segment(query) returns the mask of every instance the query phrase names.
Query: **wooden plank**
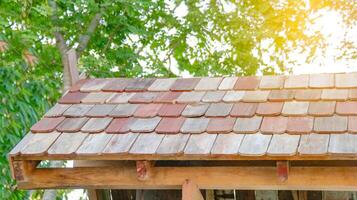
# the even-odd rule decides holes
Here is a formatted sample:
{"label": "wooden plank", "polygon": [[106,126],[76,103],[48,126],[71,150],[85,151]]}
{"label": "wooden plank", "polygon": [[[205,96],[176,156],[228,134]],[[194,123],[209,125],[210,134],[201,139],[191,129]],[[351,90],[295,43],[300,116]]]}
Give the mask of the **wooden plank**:
{"label": "wooden plank", "polygon": [[277,135],[273,135],[273,136],[268,149],[267,152],[268,155],[281,156],[294,155],[296,154],[298,145],[299,145],[300,135],[278,134]]}
{"label": "wooden plank", "polygon": [[326,190],[355,191],[357,183],[357,167],[291,167],[289,179],[283,183],[276,179],[276,167],[155,167],[155,176],[144,182],[137,180],[135,167],[119,166],[92,167],[45,169],[35,169],[28,177],[29,182],[19,183],[19,189],[52,188],[102,188],[133,189],[180,189],[182,184],[187,179],[193,179],[201,189],[241,189],[280,190]]}
{"label": "wooden plank", "polygon": [[137,176],[138,180],[143,181],[144,181],[150,178],[151,177],[153,172],[152,171],[153,163],[149,161],[136,161],[136,166]]}
{"label": "wooden plank", "polygon": [[345,133],[347,134],[331,134],[330,139],[330,141],[328,151],[331,154],[346,154],[357,155],[357,135],[355,134],[351,134]]}
{"label": "wooden plank", "polygon": [[179,154],[183,153],[185,147],[190,135],[188,134],[182,134],[178,133],[180,134],[166,134],[163,139],[161,143],[156,152],[156,154],[170,155]]}
{"label": "wooden plank", "polygon": [[20,141],[11,151],[9,154],[11,156],[15,156],[19,154],[20,154],[21,151],[27,144],[31,139],[34,134],[30,132],[26,134],[25,135]]}
{"label": "wooden plank", "polygon": [[141,134],[140,134],[131,148],[129,152],[131,154],[154,154],[156,151],[162,140],[164,136],[163,134],[151,133],[146,133],[148,134],[143,133]]}
{"label": "wooden plank", "polygon": [[211,154],[221,155],[224,154],[237,154],[241,143],[244,137],[244,134],[240,134],[230,133],[228,134],[218,134],[218,135],[214,144],[211,151]]}
{"label": "wooden plank", "polygon": [[195,183],[188,179],[186,180],[185,180],[182,186],[182,200],[204,200],[203,196],[198,187]]}
{"label": "wooden plank", "polygon": [[55,132],[47,133],[43,133],[33,134],[31,137],[31,138],[23,148],[22,147],[21,154],[28,155],[43,155],[52,144],[58,137],[61,133],[54,131]]}
{"label": "wooden plank", "polygon": [[113,134],[113,136],[103,151],[103,154],[121,154],[128,153],[131,147],[135,141],[139,134],[137,133],[127,133],[125,134]]}
{"label": "wooden plank", "polygon": [[90,134],[83,142],[76,152],[77,155],[97,155],[101,153],[107,144],[110,140],[113,135],[114,134],[101,133],[97,133],[99,134]]}
{"label": "wooden plank", "polygon": [[289,173],[290,167],[289,161],[278,161],[276,162],[277,168],[277,174],[278,180],[283,182],[287,181],[289,177]]}
{"label": "wooden plank", "polygon": [[87,133],[78,132],[76,133],[62,133],[58,138],[51,146],[48,150],[47,153],[51,155],[64,155],[71,154],[75,153],[75,152],[85,139],[88,135]]}
{"label": "wooden plank", "polygon": [[328,134],[316,134],[312,133],[307,135],[302,135],[298,149],[299,154],[302,155],[323,155],[327,154],[328,147],[330,135]]}
{"label": "wooden plank", "polygon": [[261,156],[265,154],[268,148],[272,135],[264,135],[260,133],[257,133],[253,134],[246,134],[239,149],[239,153],[240,155],[249,156]]}
{"label": "wooden plank", "polygon": [[200,134],[193,134],[191,135],[189,140],[188,141],[184,151],[184,154],[199,155],[209,154],[211,151],[213,145],[217,136],[217,134],[213,134],[204,133]]}

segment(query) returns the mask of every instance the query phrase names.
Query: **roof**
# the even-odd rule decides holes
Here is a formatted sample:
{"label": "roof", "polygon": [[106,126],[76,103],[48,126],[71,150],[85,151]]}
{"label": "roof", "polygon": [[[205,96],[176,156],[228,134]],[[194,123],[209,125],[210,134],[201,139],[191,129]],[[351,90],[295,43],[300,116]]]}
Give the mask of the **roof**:
{"label": "roof", "polygon": [[104,79],[90,79],[82,80],[72,87],[44,117],[31,128],[31,132],[13,149],[9,156],[27,159],[151,159],[155,160],[176,159],[293,159],[357,159],[357,125],[357,73],[346,73],[344,74],[321,74],[307,75],[247,77],[162,78],[152,79],[143,78],[131,79],[118,78]]}

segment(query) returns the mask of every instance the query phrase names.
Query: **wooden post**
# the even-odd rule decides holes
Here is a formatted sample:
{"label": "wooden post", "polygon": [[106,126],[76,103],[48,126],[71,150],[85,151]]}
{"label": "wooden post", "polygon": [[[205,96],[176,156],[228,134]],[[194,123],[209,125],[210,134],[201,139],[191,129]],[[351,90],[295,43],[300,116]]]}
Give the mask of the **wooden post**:
{"label": "wooden post", "polygon": [[197,185],[190,180],[188,179],[186,179],[183,184],[182,187],[182,200],[204,200],[202,195]]}

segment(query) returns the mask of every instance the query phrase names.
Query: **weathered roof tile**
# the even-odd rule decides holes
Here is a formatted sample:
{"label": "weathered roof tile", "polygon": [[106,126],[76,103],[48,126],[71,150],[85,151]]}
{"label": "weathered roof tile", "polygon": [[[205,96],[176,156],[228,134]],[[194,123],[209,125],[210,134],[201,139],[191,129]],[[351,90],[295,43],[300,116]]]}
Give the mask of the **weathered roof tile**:
{"label": "weathered roof tile", "polygon": [[261,127],[261,131],[262,133],[275,134],[280,134],[285,132],[287,127],[288,118],[286,117],[278,116],[276,117],[264,117]]}
{"label": "weathered roof tile", "polygon": [[288,101],[293,99],[295,95],[295,90],[272,90],[269,95],[268,98],[268,100],[273,101]]}
{"label": "weathered roof tile", "polygon": [[219,87],[217,88],[220,90],[230,90],[234,89],[234,86],[238,78],[236,77],[225,77],[222,81]]}
{"label": "weathered roof tile", "polygon": [[207,118],[186,118],[185,122],[184,123],[181,128],[181,132],[184,133],[202,133],[206,131],[206,128],[209,122],[209,119]]}
{"label": "weathered roof tile", "polygon": [[177,79],[173,85],[171,86],[171,90],[174,91],[189,91],[193,90],[200,80],[199,78],[188,78],[184,79]]}
{"label": "weathered roof tile", "polygon": [[335,74],[311,74],[310,76],[309,83],[309,87],[312,88],[333,88],[335,84],[334,75]]}
{"label": "weathered roof tile", "polygon": [[335,116],[329,117],[315,117],[314,127],[314,131],[315,131],[319,133],[339,133],[346,132],[347,130],[348,118],[346,117],[334,115]]}
{"label": "weathered roof tile", "polygon": [[89,80],[87,79],[81,79],[78,81],[72,86],[71,87],[69,90],[71,92],[79,92],[81,87]]}
{"label": "weathered roof tile", "polygon": [[287,127],[287,132],[289,133],[300,134],[304,133],[303,134],[309,133],[311,132],[313,128],[314,120],[312,117],[305,116],[303,117],[290,117],[288,118]]}
{"label": "weathered roof tile", "polygon": [[259,88],[262,89],[279,89],[283,88],[284,84],[285,77],[283,76],[263,76],[261,79],[260,85]]}
{"label": "weathered roof tile", "polygon": [[293,101],[295,102],[285,102],[283,108],[282,113],[283,115],[294,116],[299,116],[306,115],[308,111],[309,106],[309,102],[299,102]]}
{"label": "weathered roof tile", "polygon": [[347,133],[343,134],[331,134],[330,139],[330,141],[328,151],[331,154],[352,155],[356,155],[357,153],[357,135],[355,134],[350,134]]}
{"label": "weathered roof tile", "polygon": [[257,109],[258,105],[257,103],[250,103],[240,102],[235,104],[234,104],[230,114],[233,117],[250,117],[254,116],[255,113]]}
{"label": "weathered roof tile", "polygon": [[233,104],[227,103],[212,103],[209,107],[205,115],[207,117],[224,117],[228,116],[233,106]]}
{"label": "weathered roof tile", "polygon": [[324,89],[322,90],[321,99],[326,100],[335,100],[337,101],[342,100],[346,100],[348,97],[348,90],[342,89]]}
{"label": "weathered roof tile", "polygon": [[98,79],[89,79],[81,86],[80,91],[85,92],[97,92],[101,90],[110,80],[108,79],[96,78]]}
{"label": "weathered roof tile", "polygon": [[131,103],[152,103],[155,98],[156,100],[156,98],[159,93],[149,92],[139,92],[141,93],[136,93],[135,95],[130,98],[128,102]]}
{"label": "weathered roof tile", "polygon": [[336,80],[336,87],[339,88],[346,88],[357,87],[357,73],[347,73],[345,74],[336,74],[335,76]]}
{"label": "weathered roof tile", "polygon": [[336,113],[340,115],[357,115],[357,101],[348,101],[346,102],[337,102],[336,107]]}
{"label": "weathered roof tile", "polygon": [[200,102],[202,98],[205,94],[205,92],[183,92],[177,99],[176,101],[179,103],[195,103]]}
{"label": "weathered roof tile", "polygon": [[102,104],[106,102],[106,100],[110,98],[115,95],[115,93],[103,92],[94,92],[90,93],[80,101],[83,103],[87,103]]}
{"label": "weathered roof tile", "polygon": [[115,117],[128,117],[132,116],[139,106],[138,104],[118,104],[109,114],[110,116]]}
{"label": "weathered roof tile", "polygon": [[292,135],[286,134],[282,134],[280,135],[273,135],[273,136],[269,145],[267,152],[268,155],[277,156],[292,156],[296,154],[297,152],[298,144],[299,146],[300,135]]}
{"label": "weathered roof tile", "polygon": [[260,78],[255,76],[249,76],[245,77],[238,77],[237,81],[234,87],[235,90],[252,90],[257,89],[260,83]]}
{"label": "weathered roof tile", "polygon": [[286,78],[284,87],[290,89],[295,88],[307,88],[309,83],[309,75],[291,75]]}
{"label": "weathered roof tile", "polygon": [[63,96],[59,101],[60,104],[78,104],[82,102],[80,101],[88,95],[88,93],[78,92],[77,92],[69,92]]}
{"label": "weathered roof tile", "polygon": [[153,83],[148,89],[150,91],[169,91],[172,85],[175,83],[176,79],[174,78],[165,78],[161,79],[156,79]]}
{"label": "weathered roof tile", "polygon": [[357,133],[357,116],[349,116],[348,119],[348,131],[352,133]]}
{"label": "weathered roof tile", "polygon": [[62,116],[62,114],[72,105],[70,104],[58,104],[58,103],[48,111],[47,112],[45,115],[45,117],[57,117]]}
{"label": "weathered roof tile", "polygon": [[57,126],[56,130],[60,132],[76,132],[80,131],[83,126],[88,120],[88,118],[84,117],[82,118],[66,118],[61,124]]}
{"label": "weathered roof tile", "polygon": [[208,77],[203,77],[205,78],[201,78],[201,79],[198,83],[195,88],[195,90],[201,91],[212,90],[217,90],[218,86],[219,86],[222,80],[222,78],[220,77],[216,77],[212,78]]}
{"label": "weathered roof tile", "polygon": [[136,120],[133,118],[114,118],[110,124],[106,129],[105,131],[108,133],[125,133],[129,132],[130,128],[130,125]]}
{"label": "weathered roof tile", "polygon": [[88,121],[81,129],[82,132],[97,133],[101,132],[105,130],[112,120],[112,118],[108,117],[104,118],[90,118]]}
{"label": "weathered roof tile", "polygon": [[209,133],[227,133],[231,132],[235,123],[236,118],[213,118],[209,121],[206,132]]}
{"label": "weathered roof tile", "polygon": [[349,94],[348,98],[351,100],[357,100],[357,89],[351,89],[349,90]]}
{"label": "weathered roof tile", "polygon": [[318,102],[310,102],[308,113],[309,115],[318,116],[330,116],[334,114],[335,110],[335,108],[336,102],[332,101],[320,101]]}
{"label": "weathered roof tile", "polygon": [[133,115],[134,117],[149,118],[157,116],[158,113],[162,105],[163,104],[141,104],[136,110]]}
{"label": "weathered roof tile", "polygon": [[198,155],[209,154],[211,150],[217,136],[216,134],[212,134],[202,133],[203,134],[191,135],[186,145],[184,152],[185,154]]}
{"label": "weathered roof tile", "polygon": [[210,91],[206,92],[206,93],[202,99],[202,102],[211,102],[209,103],[216,102],[214,103],[220,102],[223,98],[224,94],[225,96],[225,91]]}
{"label": "weathered roof tile", "polygon": [[129,152],[129,153],[134,154],[154,154],[159,146],[164,136],[164,134],[161,134],[152,133],[148,134],[139,134],[139,135],[131,148]]}
{"label": "weathered roof tile", "polygon": [[130,83],[131,79],[119,78],[115,78],[117,79],[112,79],[108,80],[107,84],[102,88],[102,91],[111,92],[122,92],[124,91],[126,86]]}
{"label": "weathered roof tile", "polygon": [[263,102],[267,101],[268,96],[270,92],[271,91],[246,91],[242,99],[245,102]]}
{"label": "weathered roof tile", "polygon": [[218,135],[214,144],[211,150],[211,154],[216,155],[233,154],[237,154],[242,141],[244,137],[244,134],[240,134],[230,133],[228,134],[218,134]]}
{"label": "weathered roof tile", "polygon": [[253,134],[246,134],[243,139],[241,146],[240,144],[239,153],[240,155],[249,156],[261,156],[265,155],[269,145],[272,135],[264,135],[260,133],[257,133]]}
{"label": "weathered roof tile", "polygon": [[209,106],[209,104],[199,103],[197,104],[193,104],[187,105],[182,113],[182,116],[189,117],[198,117],[203,116],[206,112]]}
{"label": "weathered roof tile", "polygon": [[184,124],[185,118],[181,118],[181,117],[179,118],[162,118],[160,122],[155,131],[158,133],[173,134],[179,133],[182,125]]}
{"label": "weathered roof tile", "polygon": [[91,104],[74,104],[63,113],[64,116],[69,117],[82,117],[95,105]]}
{"label": "weathered roof tile", "polygon": [[190,136],[189,134],[168,134],[166,135],[165,135],[161,143],[156,152],[157,154],[161,154],[170,155],[179,154],[183,153],[185,147],[188,140]]}
{"label": "weathered roof tile", "polygon": [[227,91],[227,92],[223,98],[223,101],[226,102],[239,102],[243,97],[245,93],[245,91]]}
{"label": "weathered roof tile", "polygon": [[176,102],[176,99],[183,93],[181,92],[162,92],[164,93],[160,93],[154,101],[156,103],[172,103]]}
{"label": "weathered roof tile", "polygon": [[76,154],[79,155],[96,155],[101,154],[101,153],[104,149],[112,137],[113,135],[111,134],[103,133],[100,133],[96,134],[89,134],[78,149],[77,148]]}
{"label": "weathered roof tile", "polygon": [[155,117],[153,118],[139,118],[134,121],[130,126],[130,130],[133,132],[142,132],[144,133],[149,132],[153,132],[160,121],[162,119],[159,117]]}
{"label": "weathered roof tile", "polygon": [[187,104],[163,104],[158,112],[158,115],[162,117],[179,117],[184,109],[185,109],[186,105]]}
{"label": "weathered roof tile", "polygon": [[136,78],[138,79],[134,79],[126,86],[125,91],[136,92],[143,91],[147,91],[147,90],[151,85],[154,81],[154,79],[148,78]]}
{"label": "weathered roof tile", "polygon": [[304,90],[297,90],[295,94],[295,99],[301,101],[316,101],[321,99],[321,95],[322,91],[318,89],[308,89]]}
{"label": "weathered roof tile", "polygon": [[260,130],[259,129],[262,121],[262,117],[256,116],[249,118],[237,118],[236,122],[233,128],[233,131],[237,133],[255,133]]}
{"label": "weathered roof tile", "polygon": [[130,149],[139,135],[138,133],[126,133],[122,134],[116,134],[112,136],[112,137],[105,148],[102,152],[102,153],[106,155],[109,154],[117,155],[120,154],[124,154],[128,153]]}
{"label": "weathered roof tile", "polygon": [[97,104],[99,105],[94,105],[85,115],[89,117],[103,117],[108,116],[111,111],[116,107],[116,105],[108,104]]}
{"label": "weathered roof tile", "polygon": [[298,150],[299,154],[304,155],[322,155],[326,154],[328,149],[329,139],[330,135],[328,134],[316,134],[312,133],[310,134],[302,135],[301,138]]}
{"label": "weathered roof tile", "polygon": [[43,133],[50,132],[54,131],[57,126],[66,118],[63,117],[49,118],[45,117],[47,118],[43,118],[31,127],[31,131],[34,133]]}
{"label": "weathered roof tile", "polygon": [[115,104],[128,103],[129,99],[130,99],[137,93],[119,93],[117,94],[116,94],[112,96],[106,100],[106,103],[111,104]]}
{"label": "weathered roof tile", "polygon": [[259,103],[256,113],[259,115],[268,115],[273,116],[280,115],[284,104],[281,102],[265,102],[263,103]]}

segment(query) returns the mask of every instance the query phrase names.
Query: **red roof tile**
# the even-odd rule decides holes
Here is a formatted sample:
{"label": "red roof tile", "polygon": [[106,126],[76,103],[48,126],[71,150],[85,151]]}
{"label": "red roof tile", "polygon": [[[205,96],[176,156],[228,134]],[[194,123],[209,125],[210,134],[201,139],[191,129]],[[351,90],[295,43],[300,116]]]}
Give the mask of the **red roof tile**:
{"label": "red roof tile", "polygon": [[268,98],[268,100],[273,101],[288,101],[293,99],[295,95],[295,90],[272,90],[269,95]]}
{"label": "red roof tile", "polygon": [[162,117],[179,117],[186,106],[186,104],[163,104],[159,111],[158,110],[158,115]]}
{"label": "red roof tile", "polygon": [[261,79],[260,85],[259,88],[262,89],[280,89],[284,87],[284,83],[285,77],[283,76],[263,76]]}
{"label": "red roof tile", "polygon": [[82,102],[80,101],[88,95],[88,93],[78,92],[77,92],[70,92],[66,94],[59,100],[59,103],[64,104],[78,104]]}
{"label": "red roof tile", "polygon": [[260,78],[258,77],[252,76],[248,76],[250,77],[238,77],[237,81],[234,87],[235,90],[252,90],[257,89],[260,83]]}
{"label": "red roof tile", "polygon": [[148,118],[157,116],[158,112],[160,109],[162,105],[163,104],[143,104],[139,106],[133,115],[135,117],[137,117]]}
{"label": "red roof tile", "polygon": [[336,102],[332,101],[327,101],[325,102],[321,101],[319,102],[310,102],[308,113],[309,115],[318,116],[330,116],[334,114],[335,110],[335,108]]}
{"label": "red roof tile", "polygon": [[281,114],[281,113],[284,103],[280,102],[267,102],[263,103],[259,103],[256,113],[259,115],[268,115],[273,116]]}
{"label": "red roof tile", "polygon": [[283,117],[280,116],[276,117],[264,117],[261,127],[261,132],[263,133],[276,134],[280,134],[285,132],[287,127],[288,118],[287,117]]}
{"label": "red roof tile", "polygon": [[290,133],[294,133],[298,134],[305,133],[309,133],[311,132],[313,128],[313,124],[314,120],[312,117],[289,117],[288,119],[287,128],[287,132]]}
{"label": "red roof tile", "polygon": [[228,133],[232,131],[233,130],[233,126],[235,123],[236,119],[234,118],[211,118],[208,124],[206,131],[208,133]]}
{"label": "red roof tile", "polygon": [[55,118],[43,118],[31,127],[31,131],[34,133],[45,133],[54,131],[57,126],[66,118],[63,117],[59,117]]}
{"label": "red roof tile", "polygon": [[350,116],[348,119],[348,131],[352,133],[357,133],[357,116]]}
{"label": "red roof tile", "polygon": [[318,89],[309,89],[307,90],[297,90],[295,94],[295,99],[301,101],[314,101],[319,100],[321,99],[321,95],[322,91]]}
{"label": "red roof tile", "polygon": [[160,93],[154,101],[156,103],[172,103],[176,102],[176,99],[183,93],[181,92],[162,92],[164,93]]}
{"label": "red roof tile", "polygon": [[88,118],[84,117],[82,118],[66,118],[61,124],[57,126],[56,130],[60,132],[76,132],[80,131],[83,126],[88,120]]}
{"label": "red roof tile", "polygon": [[177,79],[173,85],[171,86],[171,90],[174,91],[188,91],[193,90],[200,80],[199,78],[189,78],[185,79]]}
{"label": "red roof tile", "polygon": [[135,91],[136,92],[142,91],[146,91],[151,85],[154,81],[154,79],[144,78],[138,78],[136,79],[132,79],[128,85],[126,86],[125,91],[129,91],[131,92]]}
{"label": "red roof tile", "polygon": [[357,115],[357,101],[348,101],[346,102],[337,102],[336,107],[336,113],[340,115]]}
{"label": "red roof tile", "polygon": [[114,118],[110,124],[106,129],[105,131],[108,133],[124,133],[129,132],[130,128],[130,126],[135,120],[132,118]]}
{"label": "red roof tile", "polygon": [[132,97],[130,98],[128,102],[131,103],[149,103],[153,102],[153,101],[157,96],[159,93],[150,92],[147,92],[143,93],[137,93]]}
{"label": "red roof tile", "polygon": [[322,90],[321,99],[324,100],[334,100],[338,101],[345,100],[348,98],[348,90],[342,89],[324,89]]}
{"label": "red roof tile", "polygon": [[158,126],[157,126],[155,131],[158,133],[173,134],[179,133],[182,126],[185,120],[185,118],[181,118],[182,117],[178,118],[162,118]]}
{"label": "red roof tile", "polygon": [[126,86],[130,83],[130,80],[128,79],[123,78],[121,79],[112,79],[108,80],[107,84],[102,88],[103,91],[110,92],[122,92],[124,91]]}
{"label": "red roof tile", "polygon": [[130,99],[137,93],[119,93],[117,94],[116,94],[112,96],[106,100],[106,103],[111,104],[117,104],[128,103],[129,99]]}
{"label": "red roof tile", "polygon": [[257,109],[258,105],[257,103],[247,103],[242,102],[234,104],[232,109],[230,115],[234,117],[250,117],[254,116],[255,113]]}

